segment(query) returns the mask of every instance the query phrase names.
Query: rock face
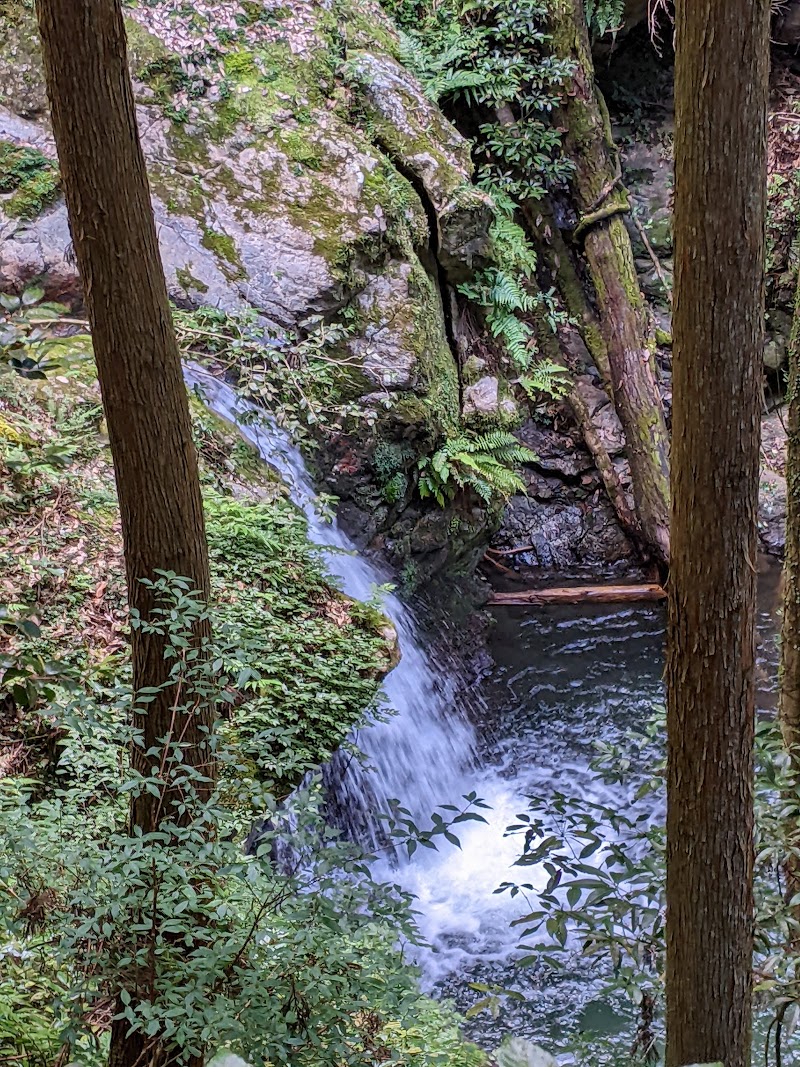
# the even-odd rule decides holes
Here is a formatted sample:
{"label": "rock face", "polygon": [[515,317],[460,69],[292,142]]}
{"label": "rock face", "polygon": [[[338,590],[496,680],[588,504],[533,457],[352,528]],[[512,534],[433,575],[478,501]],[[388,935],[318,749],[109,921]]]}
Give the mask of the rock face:
{"label": "rock face", "polygon": [[[395,59],[396,35],[375,4],[353,5],[345,50],[332,4],[296,2],[288,9],[275,6],[273,22],[256,22],[231,43],[217,42],[220,58],[198,73],[178,59],[177,53],[203,52],[202,28],[157,0],[127,20],[139,128],[148,167],[163,264],[172,298],[181,305],[210,305],[229,312],[253,308],[274,331],[303,336],[312,321],[346,322],[349,389],[380,416],[373,436],[432,442],[460,425],[458,368],[442,309],[451,285],[470,277],[487,251],[492,202],[473,186],[469,146]],[[18,292],[33,281],[44,285],[48,296],[79,306],[81,298],[64,203],[60,201],[29,222],[6,217],[0,195],[0,289]],[[0,19],[0,139],[54,156],[32,15],[14,6]],[[396,534],[391,529],[403,504],[407,511],[413,486],[406,486],[406,499],[392,501],[376,531],[407,546],[423,570],[458,551],[459,540],[420,530],[419,551],[407,517]],[[345,497],[345,513],[364,504],[351,481],[327,467],[331,482]],[[469,517],[470,536],[488,517]],[[362,449],[355,467],[369,468],[368,454]],[[322,454],[337,459],[338,443]],[[445,531],[454,517],[442,517]]]}
{"label": "rock face", "polygon": [[759,487],[759,513],[758,520],[759,538],[762,549],[772,555],[782,558],[785,546],[786,496],[786,448],[787,440],[783,412],[772,413],[762,420],[762,464]]}
{"label": "rock face", "polygon": [[[516,566],[541,568],[551,571],[605,571],[616,566],[624,570],[636,563],[632,546],[620,528],[589,454],[568,409],[566,405],[558,410],[553,427],[544,427],[528,420],[521,429],[518,436],[538,457],[525,473],[527,496],[515,496],[509,503],[492,546],[503,549],[527,549],[512,559]],[[605,394],[586,380],[579,380],[578,385],[594,417],[612,457],[617,457],[624,444],[617,418]],[[615,459],[623,485],[629,485],[630,478],[626,460]]]}

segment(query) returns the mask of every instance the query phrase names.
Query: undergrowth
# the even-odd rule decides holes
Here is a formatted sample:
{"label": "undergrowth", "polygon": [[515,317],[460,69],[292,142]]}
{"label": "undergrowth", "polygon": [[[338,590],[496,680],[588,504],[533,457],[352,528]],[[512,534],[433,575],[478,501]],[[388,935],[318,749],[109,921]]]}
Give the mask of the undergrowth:
{"label": "undergrowth", "polygon": [[[180,715],[207,709],[216,722],[207,741],[222,772],[216,789],[198,788],[198,774],[182,756],[182,738],[165,735],[150,754],[156,767],[142,775],[132,768],[128,752],[143,741],[129,721],[133,698],[125,678],[38,697],[34,709],[59,737],[53,772],[45,790],[26,773],[0,776],[0,810],[4,831],[0,846],[0,959],[0,1058],[30,1067],[60,1062],[99,1067],[107,1061],[110,1024],[116,1015],[144,1039],[147,1052],[157,1040],[168,1047],[176,1067],[224,1050],[254,1063],[291,1064],[295,1067],[354,1067],[390,1061],[406,1067],[481,1067],[487,1057],[461,1039],[456,1015],[419,994],[415,972],[404,959],[402,945],[419,941],[407,897],[395,886],[374,882],[361,849],[345,842],[324,820],[319,780],[310,778],[286,806],[257,780],[224,726],[236,701],[236,675],[225,666],[238,658],[243,632],[193,598],[188,581],[165,574],[154,582],[155,609],[147,623],[165,635],[171,676],[165,683]],[[128,798],[146,789],[164,798],[157,832],[131,832],[127,826]],[[460,820],[480,817],[468,797],[461,815],[440,817],[429,829],[397,829],[403,840],[434,844]],[[210,616],[212,635],[199,657],[188,639],[199,619]]]}
{"label": "undergrowth", "polygon": [[472,3],[450,0],[437,5],[406,0],[385,0],[384,5],[402,31],[402,59],[419,77],[428,94],[456,121],[466,111],[471,126],[478,125],[472,151],[478,163],[477,183],[492,197],[496,215],[490,231],[490,265],[478,271],[473,280],[459,287],[462,294],[482,309],[489,334],[502,344],[515,369],[528,374],[529,387],[554,396],[563,391],[563,372],[546,360],[540,359],[530,318],[533,310],[543,303],[554,322],[561,317],[552,293],[542,294],[535,284],[536,256],[532,245],[515,218],[520,201],[541,199],[549,186],[562,184],[571,169],[561,150],[561,135],[550,119],[569,80],[572,67],[548,54],[547,0],[503,0],[498,4],[483,0]]}
{"label": "undergrowth", "polygon": [[[251,649],[240,686],[257,698],[229,722],[253,765],[281,763],[281,751],[264,751],[264,732],[275,738],[278,724],[297,724],[284,741],[306,768],[323,760],[375,705],[381,676],[391,664],[392,643],[379,610],[347,600],[328,579],[318,552],[308,543],[305,519],[288,499],[282,486],[237,433],[193,400],[193,422],[200,451],[213,586],[222,618],[238,620]],[[112,469],[88,337],[47,340],[47,352],[25,357],[35,369],[23,366],[18,342],[6,348],[18,365],[0,370],[0,602],[11,617],[30,619],[41,631],[34,640],[43,664],[56,660],[101,682],[123,670],[127,655],[124,578],[118,511]],[[7,658],[29,638],[8,626],[0,636],[0,652]]]}

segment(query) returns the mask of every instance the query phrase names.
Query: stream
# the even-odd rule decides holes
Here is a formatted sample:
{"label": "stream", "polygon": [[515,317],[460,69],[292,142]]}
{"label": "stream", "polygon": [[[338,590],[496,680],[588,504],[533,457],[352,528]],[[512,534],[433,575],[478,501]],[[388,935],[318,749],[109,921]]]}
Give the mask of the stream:
{"label": "stream", "polygon": [[[514,868],[521,840],[504,834],[519,812],[541,810],[556,789],[604,803],[630,805],[633,785],[606,787],[588,769],[596,741],[623,744],[630,728],[644,725],[662,702],[664,611],[657,605],[628,606],[616,611],[604,606],[495,609],[496,623],[489,643],[494,669],[480,685],[467,685],[426,653],[415,616],[393,593],[382,594],[382,608],[397,630],[402,659],[384,682],[386,705],[397,713],[359,733],[358,746],[366,755],[366,766],[351,760],[328,776],[347,830],[372,846],[383,839],[373,813],[388,810],[390,798],[398,798],[421,826],[440,805],[464,806],[463,795],[474,792],[489,805],[485,823],[465,822],[457,828],[461,848],[443,844],[437,852],[419,848],[412,859],[386,858],[375,863],[377,878],[399,883],[418,898],[419,925],[429,945],[416,955],[425,988],[467,1010],[480,995],[468,986],[472,982],[518,990],[524,999],[505,1001],[498,1019],[483,1012],[468,1023],[469,1037],[494,1048],[504,1033],[538,1039],[545,1045],[564,1037],[567,1004],[572,1027],[591,1012],[597,979],[583,963],[557,977],[517,966],[518,934],[510,924],[524,910],[519,898],[494,892],[502,881],[526,881],[542,887],[547,877],[543,870]],[[392,578],[376,561],[361,555],[345,533],[317,513],[315,488],[300,454],[284,432],[222,382],[194,366],[186,371],[187,380],[212,410],[234,424],[284,480],[294,501],[306,513],[310,540],[321,547],[328,568],[348,595],[365,600]],[[761,576],[759,708],[767,712],[774,704],[778,652],[775,645],[778,567],[764,563]]]}

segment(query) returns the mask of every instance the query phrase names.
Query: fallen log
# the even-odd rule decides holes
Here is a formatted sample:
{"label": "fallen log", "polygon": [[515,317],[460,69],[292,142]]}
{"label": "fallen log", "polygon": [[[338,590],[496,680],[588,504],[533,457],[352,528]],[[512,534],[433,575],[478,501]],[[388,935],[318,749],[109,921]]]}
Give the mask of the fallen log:
{"label": "fallen log", "polygon": [[659,601],[665,599],[667,595],[662,586],[654,583],[638,584],[604,585],[530,589],[508,592],[494,592],[488,600],[488,606],[540,605],[552,604],[613,603]]}

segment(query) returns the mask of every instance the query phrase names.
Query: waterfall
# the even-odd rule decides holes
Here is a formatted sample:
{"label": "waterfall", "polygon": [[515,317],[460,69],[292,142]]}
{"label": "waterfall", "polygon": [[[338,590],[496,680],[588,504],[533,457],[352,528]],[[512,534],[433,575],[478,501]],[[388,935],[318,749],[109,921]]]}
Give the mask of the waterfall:
{"label": "waterfall", "polygon": [[[367,758],[369,774],[361,763],[352,759],[334,762],[337,812],[351,830],[357,831],[373,845],[380,839],[380,826],[375,819],[376,813],[388,811],[391,798],[396,798],[424,825],[437,805],[470,790],[466,775],[475,760],[475,735],[463,711],[453,676],[436,668],[418,642],[416,619],[394,594],[390,593],[382,597],[382,609],[396,629],[401,659],[384,681],[383,691],[387,708],[395,714],[361,732],[357,745]],[[280,474],[294,502],[306,516],[310,541],[320,547],[327,568],[347,595],[362,601],[370,600],[377,587],[389,583],[390,575],[372,560],[365,558],[337,524],[326,520],[317,509],[317,495],[302,456],[289,437],[264,410],[238,397],[231,387],[194,364],[185,371],[186,380],[211,410],[235,425],[266,462]]]}
{"label": "waterfall", "polygon": [[[663,627],[660,611],[651,607],[611,613],[590,609],[573,614],[553,611],[534,617],[505,612],[496,621],[502,654],[487,688],[491,707],[498,708],[491,730],[482,729],[479,759],[477,737],[466,711],[476,694],[465,691],[449,664],[438,669],[421,644],[418,622],[394,594],[383,597],[383,610],[397,629],[401,661],[386,677],[383,688],[386,704],[396,714],[361,731],[356,743],[367,759],[366,766],[354,759],[336,758],[325,772],[332,788],[335,821],[370,846],[384,844],[376,813],[389,810],[389,800],[397,797],[419,825],[428,826],[431,814],[442,804],[458,805],[462,796],[474,792],[487,803],[486,822],[465,822],[456,828],[461,848],[443,844],[439,851],[418,849],[409,863],[390,854],[372,864],[378,878],[398,882],[418,900],[418,927],[431,948],[418,953],[425,987],[442,991],[466,1009],[474,998],[466,983],[475,981],[516,988],[526,981],[515,968],[519,931],[512,924],[549,879],[542,865],[515,867],[522,845],[505,830],[523,811],[543,809],[556,790],[570,790],[594,802],[631,806],[630,786],[601,786],[589,771],[593,739],[619,740],[630,722],[647,719],[653,706],[661,700],[660,655]],[[328,569],[348,595],[366,601],[392,577],[375,561],[362,556],[345,532],[319,514],[314,486],[297,448],[264,410],[241,400],[229,386],[194,366],[185,375],[211,409],[234,425],[282,477],[294,502],[306,515],[310,540],[320,548]],[[540,1000],[557,1017],[562,1010],[563,987],[544,984],[516,1021],[516,1031],[538,1034]],[[529,900],[495,893],[499,884],[508,880],[531,884]],[[575,998],[591,996],[592,984],[578,977]]]}

